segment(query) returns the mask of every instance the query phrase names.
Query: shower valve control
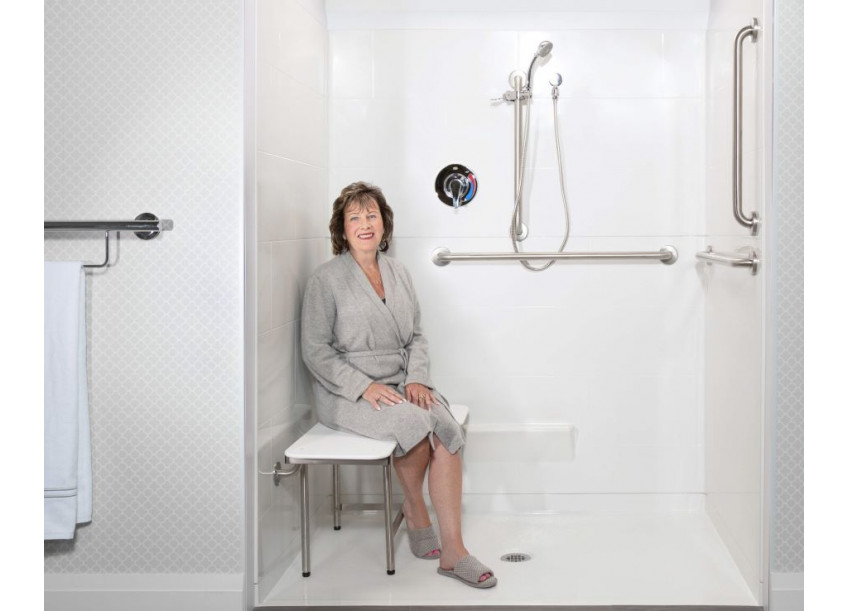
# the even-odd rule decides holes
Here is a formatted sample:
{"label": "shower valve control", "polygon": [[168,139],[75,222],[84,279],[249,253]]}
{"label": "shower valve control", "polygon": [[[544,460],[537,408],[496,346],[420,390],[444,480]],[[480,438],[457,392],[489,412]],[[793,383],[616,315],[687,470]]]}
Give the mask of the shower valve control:
{"label": "shower valve control", "polygon": [[456,209],[469,203],[477,193],[477,179],[473,172],[463,165],[459,164],[452,164],[445,167],[438,173],[435,184],[435,189],[438,197],[443,203]]}

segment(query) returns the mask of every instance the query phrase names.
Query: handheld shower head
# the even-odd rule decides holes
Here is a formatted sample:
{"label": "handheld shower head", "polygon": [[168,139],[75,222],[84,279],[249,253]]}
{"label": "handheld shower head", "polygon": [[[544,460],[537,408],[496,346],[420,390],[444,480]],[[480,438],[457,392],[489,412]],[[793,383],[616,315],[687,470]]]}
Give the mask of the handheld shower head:
{"label": "handheld shower head", "polygon": [[528,72],[526,90],[529,91],[532,89],[532,71],[537,59],[545,57],[549,55],[553,47],[552,43],[548,41],[542,41],[539,45],[537,50],[531,62]]}

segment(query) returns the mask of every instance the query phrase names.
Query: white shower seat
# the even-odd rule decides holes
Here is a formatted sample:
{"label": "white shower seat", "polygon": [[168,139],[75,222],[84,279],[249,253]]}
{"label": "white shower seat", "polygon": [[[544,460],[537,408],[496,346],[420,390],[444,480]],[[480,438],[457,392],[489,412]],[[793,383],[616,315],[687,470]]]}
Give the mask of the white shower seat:
{"label": "white shower seat", "polygon": [[[387,573],[392,576],[395,572],[394,559],[394,537],[404,517],[399,508],[393,520],[391,502],[392,497],[391,460],[397,442],[367,438],[353,433],[333,430],[319,423],[304,434],[285,451],[285,463],[300,465],[300,489],[302,572],[303,578],[310,575],[308,464],[333,464],[333,494],[334,530],[340,530],[340,514],[343,509],[383,509],[385,518]],[[340,464],[373,465],[383,466],[383,504],[348,504],[343,507],[340,501],[340,477],[339,468]],[[450,411],[460,425],[464,427],[470,410],[467,405],[456,404],[450,406]]]}

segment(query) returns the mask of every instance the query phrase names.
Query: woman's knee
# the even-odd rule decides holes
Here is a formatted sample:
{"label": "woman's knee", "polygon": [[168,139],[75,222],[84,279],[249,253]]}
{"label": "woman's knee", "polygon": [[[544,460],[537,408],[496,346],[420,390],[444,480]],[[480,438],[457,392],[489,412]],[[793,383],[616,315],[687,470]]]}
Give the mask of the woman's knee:
{"label": "woman's knee", "polygon": [[444,444],[437,434],[433,434],[433,445],[431,449],[431,455],[435,457],[436,456],[453,456],[459,454],[451,453],[447,446]]}
{"label": "woman's knee", "polygon": [[413,461],[418,462],[419,459],[425,459],[425,456],[429,456],[429,443],[427,438],[424,438],[414,446],[407,451],[403,456],[395,458],[395,462],[399,461],[403,462],[408,461]]}

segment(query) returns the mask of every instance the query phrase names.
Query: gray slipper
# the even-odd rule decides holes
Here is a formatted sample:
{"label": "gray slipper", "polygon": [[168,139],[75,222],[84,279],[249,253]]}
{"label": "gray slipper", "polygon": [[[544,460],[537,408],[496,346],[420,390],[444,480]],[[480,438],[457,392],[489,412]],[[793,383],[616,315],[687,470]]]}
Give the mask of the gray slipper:
{"label": "gray slipper", "polygon": [[[484,565],[472,555],[468,555],[459,560],[456,564],[453,570],[449,570],[440,568],[437,569],[438,574],[454,578],[474,588],[491,588],[497,584],[497,580],[492,570]],[[490,573],[490,577],[483,581],[479,581],[480,577],[486,573]]]}
{"label": "gray slipper", "polygon": [[[410,548],[412,552],[416,557],[424,559],[440,559],[440,549],[441,545],[439,540],[432,525],[419,529],[413,529],[407,528]],[[435,553],[428,555],[435,550]]]}

